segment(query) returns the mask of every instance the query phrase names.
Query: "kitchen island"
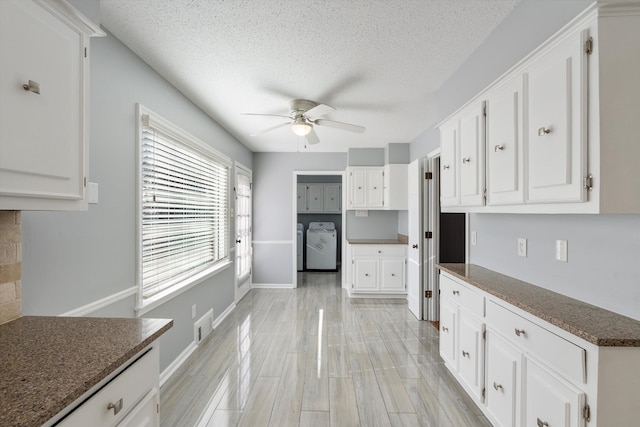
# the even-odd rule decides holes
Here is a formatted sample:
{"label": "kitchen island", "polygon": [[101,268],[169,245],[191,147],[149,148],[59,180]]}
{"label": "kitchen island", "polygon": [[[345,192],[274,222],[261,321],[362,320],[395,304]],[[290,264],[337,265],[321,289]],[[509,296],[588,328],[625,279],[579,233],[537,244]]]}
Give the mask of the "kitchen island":
{"label": "kitchen island", "polygon": [[155,345],[155,341],[173,325],[173,321],[168,319],[61,317],[25,316],[0,326],[0,417],[0,425],[4,427],[17,426],[25,427],[53,425],[98,391]]}

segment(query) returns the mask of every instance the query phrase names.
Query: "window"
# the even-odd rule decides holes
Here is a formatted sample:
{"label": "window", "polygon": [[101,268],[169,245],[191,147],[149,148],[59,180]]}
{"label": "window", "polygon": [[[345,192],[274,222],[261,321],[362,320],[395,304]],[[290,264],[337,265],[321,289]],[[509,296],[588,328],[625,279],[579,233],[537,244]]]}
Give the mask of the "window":
{"label": "window", "polygon": [[161,303],[179,290],[195,284],[229,263],[229,195],[230,159],[142,106],[138,107],[140,129],[139,136],[139,283],[140,289],[139,308],[155,302]]}

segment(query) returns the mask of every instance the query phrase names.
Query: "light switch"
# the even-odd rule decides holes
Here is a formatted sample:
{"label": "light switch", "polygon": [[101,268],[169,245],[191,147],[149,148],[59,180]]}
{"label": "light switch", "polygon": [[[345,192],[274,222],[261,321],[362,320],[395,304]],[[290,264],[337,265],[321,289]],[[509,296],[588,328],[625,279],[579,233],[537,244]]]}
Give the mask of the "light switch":
{"label": "light switch", "polygon": [[98,183],[89,182],[87,188],[87,199],[88,203],[93,204],[97,204],[99,199],[98,196],[99,186],[98,188]]}
{"label": "light switch", "polygon": [[523,257],[527,257],[527,239],[525,238],[518,238],[518,245],[517,250],[518,256]]}
{"label": "light switch", "polygon": [[556,240],[556,245],[555,256],[556,260],[560,261],[561,262],[568,262],[568,241],[566,240]]}

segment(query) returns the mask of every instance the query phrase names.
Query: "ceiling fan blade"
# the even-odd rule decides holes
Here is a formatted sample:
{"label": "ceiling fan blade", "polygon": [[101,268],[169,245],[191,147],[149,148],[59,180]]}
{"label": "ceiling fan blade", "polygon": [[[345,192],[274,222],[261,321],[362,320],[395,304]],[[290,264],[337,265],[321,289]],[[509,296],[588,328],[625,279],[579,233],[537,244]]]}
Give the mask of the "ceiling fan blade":
{"label": "ceiling fan blade", "polygon": [[326,126],[349,131],[357,133],[362,133],[366,130],[364,127],[346,123],[329,120],[323,119],[317,119],[312,123],[322,126]]}
{"label": "ceiling fan blade", "polygon": [[290,122],[285,122],[287,123],[282,123],[275,126],[270,127],[260,131],[250,134],[250,136],[257,136],[274,130],[285,126],[288,126],[292,123]]}
{"label": "ceiling fan blade", "polygon": [[325,115],[336,110],[332,107],[325,104],[319,104],[303,113],[308,117],[316,117]]}
{"label": "ceiling fan blade", "polygon": [[306,135],[306,139],[308,143],[312,145],[315,144],[319,143],[320,141],[314,129],[312,128],[309,134]]}
{"label": "ceiling fan blade", "polygon": [[271,114],[255,113],[241,113],[241,115],[249,115],[260,116],[279,117],[285,118],[289,119],[293,119],[290,116],[284,115]]}

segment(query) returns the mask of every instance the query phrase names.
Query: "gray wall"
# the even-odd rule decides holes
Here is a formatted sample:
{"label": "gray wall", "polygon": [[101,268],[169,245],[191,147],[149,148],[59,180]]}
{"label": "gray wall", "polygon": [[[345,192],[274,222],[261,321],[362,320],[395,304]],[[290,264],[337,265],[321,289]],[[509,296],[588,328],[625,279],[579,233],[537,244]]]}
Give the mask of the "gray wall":
{"label": "gray wall", "polygon": [[[23,313],[37,315],[57,315],[86,305],[136,285],[136,157],[135,104],[140,102],[233,159],[252,167],[252,154],[110,34],[107,38],[91,39],[90,148],[89,180],[99,184],[99,204],[90,206],[87,212],[23,212],[23,277],[22,281]],[[181,353],[193,339],[193,322],[191,318],[191,305],[197,303],[197,318],[213,307],[215,318],[234,302],[234,265],[143,316],[174,318],[174,327],[161,338],[161,370]],[[135,297],[129,297],[91,314],[105,316],[135,316]],[[76,6],[94,19],[99,19],[97,1],[76,1]]]}
{"label": "gray wall", "polygon": [[[470,229],[477,232],[478,244],[469,251],[471,262],[640,320],[640,264],[637,260],[640,249],[640,215],[614,216],[610,215],[527,215],[471,214]],[[446,117],[484,88],[589,5],[591,0],[552,1],[524,0],[437,92],[438,121]],[[430,126],[411,143],[411,159],[420,158],[439,146],[438,131]],[[555,239],[568,240],[569,251],[568,264],[553,260]],[[528,258],[516,257],[516,238],[528,238]]]}
{"label": "gray wall", "polygon": [[253,180],[254,184],[253,197],[253,235],[254,245],[253,282],[257,284],[288,285],[293,284],[293,258],[295,243],[294,225],[296,221],[294,214],[294,171],[332,171],[343,172],[347,165],[347,153],[254,153],[253,162]]}

